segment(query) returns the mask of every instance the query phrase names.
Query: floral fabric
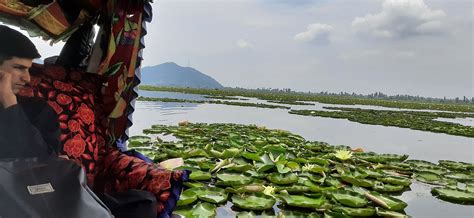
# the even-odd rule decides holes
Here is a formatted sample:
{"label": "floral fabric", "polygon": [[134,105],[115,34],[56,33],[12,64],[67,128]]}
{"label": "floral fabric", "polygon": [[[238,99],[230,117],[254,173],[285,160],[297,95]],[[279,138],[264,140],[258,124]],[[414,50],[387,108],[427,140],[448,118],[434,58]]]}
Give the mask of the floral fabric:
{"label": "floral fabric", "polygon": [[188,172],[184,171],[168,171],[158,165],[145,162],[139,158],[122,153],[115,147],[106,145],[105,140],[107,121],[102,109],[102,101],[98,98],[102,84],[103,78],[94,74],[84,74],[79,71],[69,70],[56,66],[44,66],[35,64],[30,71],[32,76],[29,86],[20,91],[20,95],[28,97],[43,97],[58,115],[61,132],[60,139],[64,146],[62,153],[66,155],[84,168],[86,172],[89,185],[97,192],[120,192],[132,189],[144,190],[152,193],[156,196],[158,204],[157,209],[160,217],[169,217],[181,193],[183,182],[187,180]]}

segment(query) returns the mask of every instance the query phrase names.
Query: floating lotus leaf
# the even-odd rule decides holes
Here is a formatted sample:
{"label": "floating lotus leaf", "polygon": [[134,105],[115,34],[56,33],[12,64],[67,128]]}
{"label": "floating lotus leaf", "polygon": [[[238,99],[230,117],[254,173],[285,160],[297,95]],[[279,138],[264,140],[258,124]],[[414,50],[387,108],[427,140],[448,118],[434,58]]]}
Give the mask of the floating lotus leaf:
{"label": "floating lotus leaf", "polygon": [[317,213],[315,212],[307,213],[298,211],[294,211],[282,210],[278,213],[278,217],[298,218],[318,218],[321,216]]}
{"label": "floating lotus leaf", "polygon": [[260,173],[253,170],[248,170],[250,171],[245,172],[245,174],[254,178],[258,178],[261,179],[266,178],[266,175],[264,173]]}
{"label": "floating lotus leaf", "polygon": [[418,172],[414,174],[414,178],[419,181],[422,182],[435,185],[444,185],[448,184],[447,180],[443,178],[443,177],[437,174],[430,172]]}
{"label": "floating lotus leaf", "polygon": [[278,161],[275,165],[277,169],[278,173],[279,173],[283,174],[291,172],[291,168],[287,167],[286,166],[287,161]]}
{"label": "floating lotus leaf", "polygon": [[255,168],[256,166],[257,172],[265,172],[270,170],[274,168],[275,166],[274,162],[271,160],[270,156],[266,153],[259,157],[259,163],[256,163]]}
{"label": "floating lotus leaf", "polygon": [[385,176],[387,177],[379,178],[379,181],[396,185],[406,186],[410,186],[412,182],[411,181],[410,179],[404,177],[394,176]]}
{"label": "floating lotus leaf", "polygon": [[151,143],[151,138],[147,136],[133,136],[128,139],[128,147],[132,148],[134,147],[138,147],[148,145]]}
{"label": "floating lotus leaf", "polygon": [[342,186],[321,186],[315,183],[310,180],[306,180],[305,182],[304,180],[304,185],[308,187],[309,187],[312,192],[318,192],[331,191],[339,189]]}
{"label": "floating lotus leaf", "polygon": [[216,163],[212,161],[201,161],[203,162],[198,162],[197,164],[200,168],[202,170],[208,170],[212,169],[216,167]]}
{"label": "floating lotus leaf", "polygon": [[254,218],[258,216],[252,211],[240,211],[242,212],[238,212],[236,216],[238,218]]}
{"label": "floating lotus leaf", "polygon": [[208,151],[209,155],[216,158],[225,159],[232,158],[238,156],[240,156],[240,154],[242,151],[242,150],[235,148],[228,148],[230,149],[225,149],[225,150],[221,152],[216,150],[210,150]]}
{"label": "floating lotus leaf", "polygon": [[447,173],[447,169],[443,168],[444,167],[434,166],[428,166],[424,167],[420,167],[414,168],[414,171],[419,172],[429,172],[434,173],[438,175],[441,175]]}
{"label": "floating lotus leaf", "polygon": [[189,179],[196,181],[203,181],[210,180],[212,177],[210,173],[209,172],[205,172],[198,170],[194,171],[193,170],[189,177]]}
{"label": "floating lotus leaf", "polygon": [[409,218],[410,216],[395,211],[391,211],[383,209],[384,208],[377,207],[376,210],[376,214],[381,217],[390,217],[405,218]]}
{"label": "floating lotus leaf", "polygon": [[177,201],[177,206],[182,206],[190,204],[194,202],[198,199],[198,197],[197,193],[192,190],[193,189],[190,189],[183,191],[180,196],[178,203]]}
{"label": "floating lotus leaf", "polygon": [[216,215],[216,206],[212,204],[205,202],[201,203],[199,203],[193,206],[178,207],[177,209],[173,211],[173,214],[177,214],[186,217],[215,217]]}
{"label": "floating lotus leaf", "polygon": [[406,203],[398,199],[391,196],[380,194],[376,192],[366,192],[365,195],[370,200],[386,209],[391,210],[398,211],[402,210],[407,207]]}
{"label": "floating lotus leaf", "polygon": [[390,169],[400,171],[410,171],[412,167],[410,164],[401,162],[387,162],[389,163],[385,163],[382,167],[384,169]]}
{"label": "floating lotus leaf", "polygon": [[220,188],[214,187],[204,187],[200,188],[191,188],[187,190],[187,191],[195,193],[199,199],[208,202],[216,204],[222,203],[226,201],[227,201],[228,195],[225,191],[225,190]]}
{"label": "floating lotus leaf", "polygon": [[325,211],[324,214],[324,218],[348,218],[350,217],[340,212],[330,211]]}
{"label": "floating lotus leaf", "polygon": [[385,175],[382,171],[378,170],[371,170],[360,167],[357,169],[360,173],[365,174],[368,176],[366,177],[375,178],[380,178],[385,176]]}
{"label": "floating lotus leaf", "polygon": [[422,160],[408,160],[404,162],[407,163],[411,165],[414,169],[420,168],[431,167],[436,167],[437,165],[431,162],[426,161]]}
{"label": "floating lotus leaf", "polygon": [[442,166],[447,168],[451,170],[457,171],[461,171],[470,169],[474,169],[474,165],[469,163],[459,162],[452,161],[448,160],[440,160],[439,163]]}
{"label": "floating lotus leaf", "polygon": [[235,206],[243,209],[252,210],[264,210],[272,208],[276,201],[273,197],[266,195],[262,193],[254,193],[252,194],[236,194],[232,196],[232,202]]}
{"label": "floating lotus leaf", "polygon": [[326,199],[325,199],[324,195],[320,195],[319,197],[309,197],[301,195],[289,195],[287,192],[283,191],[279,194],[280,199],[286,204],[290,206],[304,208],[314,208],[312,209],[318,208],[324,204]]}
{"label": "floating lotus leaf", "polygon": [[235,188],[233,187],[227,187],[225,190],[230,193],[248,193],[263,192],[265,188],[261,185],[246,185],[248,186],[243,186]]}
{"label": "floating lotus leaf", "polygon": [[436,187],[431,190],[432,194],[436,197],[446,201],[463,204],[470,204],[470,205],[474,204],[474,193],[472,192],[461,190],[444,187]]}
{"label": "floating lotus leaf", "polygon": [[283,174],[277,173],[273,173],[269,175],[268,174],[267,178],[269,181],[275,184],[282,185],[286,185],[295,183],[298,181],[298,177],[296,174],[292,173]]}
{"label": "floating lotus leaf", "polygon": [[239,186],[246,185],[252,182],[253,179],[252,178],[241,174],[221,173],[216,175],[219,180],[217,183],[218,185],[227,186]]}
{"label": "floating lotus leaf", "polygon": [[321,166],[327,166],[329,165],[329,161],[326,159],[316,157],[312,157],[307,159],[307,163],[316,164],[317,164]]}
{"label": "floating lotus leaf", "polygon": [[381,182],[376,182],[373,188],[375,191],[384,192],[398,192],[402,191],[405,187],[406,186],[401,185],[385,184]]}
{"label": "floating lotus leaf", "polygon": [[459,172],[454,172],[443,175],[445,178],[452,179],[463,182],[470,181],[474,181],[474,175],[472,174],[463,173]]}
{"label": "floating lotus leaf", "polygon": [[355,178],[354,176],[350,175],[341,175],[341,179],[345,182],[350,183],[353,185],[363,187],[373,187],[375,181],[367,179],[363,179]]}
{"label": "floating lotus leaf", "polygon": [[373,216],[376,212],[375,208],[371,207],[363,208],[354,208],[338,206],[337,207],[333,207],[331,210],[345,214],[353,217],[356,216],[358,217],[363,216],[368,217]]}
{"label": "floating lotus leaf", "polygon": [[207,157],[209,156],[204,150],[200,149],[193,149],[186,151],[184,154],[184,158],[201,157]]}
{"label": "floating lotus leaf", "polygon": [[256,153],[244,152],[243,151],[242,156],[243,158],[253,161],[261,162],[262,161],[259,154]]}
{"label": "floating lotus leaf", "polygon": [[206,186],[202,183],[196,182],[187,182],[183,184],[186,185],[184,186],[191,188],[196,188],[202,187]]}
{"label": "floating lotus leaf", "polygon": [[330,195],[336,200],[343,205],[345,205],[351,207],[355,207],[357,208],[364,207],[368,202],[367,198],[363,195],[359,194],[359,193],[346,190],[336,190],[338,191],[334,191],[330,192]]}
{"label": "floating lotus leaf", "polygon": [[241,172],[245,172],[249,170],[253,169],[253,166],[249,164],[244,164],[240,165],[232,164],[234,165],[229,165],[225,167],[227,171]]}
{"label": "floating lotus leaf", "polygon": [[285,190],[289,193],[292,194],[296,194],[307,193],[311,191],[310,187],[302,185],[292,185],[290,186],[280,186],[276,187],[276,190],[279,192]]}
{"label": "floating lotus leaf", "polygon": [[368,153],[353,153],[359,158],[370,162],[377,163],[397,162],[401,162],[407,159],[408,155],[385,154],[378,154],[371,152]]}
{"label": "floating lotus leaf", "polygon": [[293,171],[300,171],[301,169],[300,165],[296,162],[291,161],[289,162],[285,165]]}

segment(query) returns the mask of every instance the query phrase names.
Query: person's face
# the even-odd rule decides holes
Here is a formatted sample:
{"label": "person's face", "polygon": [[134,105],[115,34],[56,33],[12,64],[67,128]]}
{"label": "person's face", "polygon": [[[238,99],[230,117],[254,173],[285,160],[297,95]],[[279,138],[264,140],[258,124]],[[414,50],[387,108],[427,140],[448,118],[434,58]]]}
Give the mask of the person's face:
{"label": "person's face", "polygon": [[13,58],[4,61],[0,66],[0,71],[11,74],[12,80],[12,85],[11,83],[13,93],[18,95],[19,90],[25,85],[30,82],[30,76],[29,69],[31,68],[32,64],[32,59],[29,59],[13,57]]}

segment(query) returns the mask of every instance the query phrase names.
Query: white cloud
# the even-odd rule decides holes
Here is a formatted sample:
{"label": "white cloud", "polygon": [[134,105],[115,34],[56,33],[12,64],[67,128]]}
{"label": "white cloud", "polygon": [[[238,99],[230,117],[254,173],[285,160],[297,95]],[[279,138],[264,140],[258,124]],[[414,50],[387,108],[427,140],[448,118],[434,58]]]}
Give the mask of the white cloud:
{"label": "white cloud", "polygon": [[334,29],[331,25],[318,23],[309,24],[305,32],[302,32],[295,35],[294,38],[296,41],[305,42],[328,42],[331,34],[334,30]]}
{"label": "white cloud", "polygon": [[442,33],[444,31],[443,22],[446,16],[445,12],[441,10],[433,10],[428,7],[423,0],[385,0],[382,7],[382,11],[377,14],[369,14],[363,17],[358,17],[353,20],[352,26],[357,33],[381,38],[404,38],[415,35],[434,34]]}
{"label": "white cloud", "polygon": [[401,50],[395,51],[388,49],[390,50],[361,50],[349,52],[346,52],[339,55],[339,57],[343,60],[356,60],[365,59],[382,58],[387,59],[385,58],[396,59],[408,59],[413,58],[417,55],[415,51],[407,50]]}
{"label": "white cloud", "polygon": [[243,49],[246,48],[250,48],[252,47],[251,43],[248,42],[248,41],[241,39],[239,40],[238,40],[236,44],[237,44],[238,47]]}

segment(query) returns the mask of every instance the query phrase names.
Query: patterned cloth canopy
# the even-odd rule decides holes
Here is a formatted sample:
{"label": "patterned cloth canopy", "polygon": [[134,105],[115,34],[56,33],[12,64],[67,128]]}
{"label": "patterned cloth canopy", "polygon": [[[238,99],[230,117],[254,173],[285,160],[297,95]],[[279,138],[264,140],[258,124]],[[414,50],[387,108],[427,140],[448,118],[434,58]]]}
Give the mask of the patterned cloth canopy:
{"label": "patterned cloth canopy", "polygon": [[103,123],[107,124],[107,145],[119,145],[128,139],[127,130],[132,124],[131,116],[134,110],[134,100],[137,96],[137,87],[140,82],[140,70],[142,58],[141,54],[144,47],[144,37],[146,33],[146,23],[152,21],[151,0],[0,0],[0,21],[27,30],[31,36],[40,36],[53,43],[61,40],[65,40],[87,21],[97,23],[101,27],[102,41],[97,44],[100,51],[96,62],[97,66],[93,72],[107,78],[100,97],[105,115]]}

